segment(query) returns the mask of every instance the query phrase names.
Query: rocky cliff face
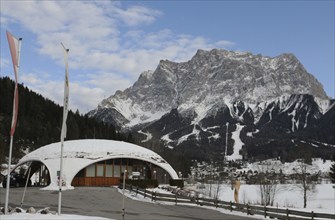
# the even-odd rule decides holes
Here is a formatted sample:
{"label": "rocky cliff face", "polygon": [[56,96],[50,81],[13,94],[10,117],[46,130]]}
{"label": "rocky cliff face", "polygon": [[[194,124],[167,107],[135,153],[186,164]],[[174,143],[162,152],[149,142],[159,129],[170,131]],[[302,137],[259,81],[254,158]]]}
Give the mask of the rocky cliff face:
{"label": "rocky cliff face", "polygon": [[243,156],[241,151],[248,152],[245,146],[252,145],[250,149],[261,143],[267,143],[266,139],[285,138],[291,139],[298,138],[297,134],[315,125],[329,109],[331,103],[324,91],[322,86],[303,66],[293,54],[285,54],[275,57],[267,57],[246,52],[237,52],[216,49],[209,51],[199,50],[191,60],[181,63],[177,63],[165,60],[160,62],[155,71],[147,71],[141,74],[137,82],[131,87],[123,91],[118,91],[112,96],[102,101],[97,108],[88,114],[92,117],[96,117],[119,128],[132,130],[133,134],[138,141],[143,143],[150,142],[161,143],[170,148],[182,147],[193,156],[194,146],[199,146],[206,155],[219,152],[225,147],[226,127],[231,141],[228,147],[228,154],[233,159],[239,159]]}

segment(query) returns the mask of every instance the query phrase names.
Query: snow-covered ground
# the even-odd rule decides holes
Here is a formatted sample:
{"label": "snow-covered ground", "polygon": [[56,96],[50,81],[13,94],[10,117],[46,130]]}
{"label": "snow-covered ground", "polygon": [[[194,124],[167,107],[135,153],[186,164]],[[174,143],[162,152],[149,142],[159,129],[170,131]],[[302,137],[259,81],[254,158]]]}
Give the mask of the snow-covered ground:
{"label": "snow-covered ground", "polygon": [[[333,214],[335,213],[335,188],[333,188],[333,184],[320,184],[316,186],[314,193],[310,194],[307,201],[307,208],[303,208],[303,201],[302,192],[294,184],[287,184],[285,185],[278,185],[278,190],[275,198],[274,205],[275,207],[308,212],[324,213]],[[241,203],[256,205],[260,203],[260,196],[259,185],[241,185],[239,197]],[[219,193],[219,199],[223,201],[234,201],[233,192],[230,185],[222,184],[221,183]],[[125,190],[125,196],[137,200],[145,202],[153,202],[149,196],[145,198],[139,194]],[[232,213],[228,210],[220,208],[202,206],[205,208],[215,209],[223,213],[243,216],[247,215],[244,213],[234,212]],[[171,193],[157,188],[151,190],[161,193],[169,194]],[[156,203],[168,205],[174,205],[174,202],[167,202],[157,201]],[[206,188],[203,193],[208,195],[209,189],[209,185],[205,184]],[[214,183],[212,186],[212,196],[216,190]],[[259,219],[265,219],[264,217],[255,215],[254,218]],[[196,204],[182,204],[187,205],[196,206]],[[118,191],[122,194],[122,189]]]}
{"label": "snow-covered ground", "polygon": [[[274,202],[274,206],[280,208],[286,208],[298,210],[303,211],[312,211],[320,213],[326,213],[335,214],[335,188],[333,188],[334,184],[317,184],[313,193],[309,193],[307,201],[307,208],[303,209],[303,195],[301,189],[297,185],[291,184],[278,184],[277,187],[277,191]],[[241,184],[239,195],[239,199],[240,203],[255,205],[260,204],[260,189],[259,185],[249,185]],[[233,190],[231,189],[231,185],[221,184],[220,187],[218,196],[219,200],[226,201],[234,201]],[[209,184],[205,184],[205,188],[200,191],[205,195],[209,195]],[[212,195],[215,194],[217,185],[212,183]]]}
{"label": "snow-covered ground", "polygon": [[[135,192],[131,192],[127,190],[126,189],[124,193],[125,197],[126,197],[143,202],[154,203],[168,205],[175,205],[175,202],[156,201],[152,201],[151,197],[145,197],[139,194],[135,195],[137,194]],[[203,208],[214,209],[222,213],[231,215],[242,216],[246,216],[246,214],[239,212],[235,212],[233,213],[226,209],[220,208],[211,207],[201,206]],[[170,194],[172,194],[170,192],[157,188],[153,189],[149,190],[151,191],[154,191],[159,193]],[[249,216],[247,217],[258,219],[265,219],[265,218],[261,216],[256,215],[254,216]],[[198,206],[196,204],[186,203],[182,205],[194,206]],[[121,194],[123,193],[121,189],[119,189],[119,191]]]}
{"label": "snow-covered ground", "polygon": [[107,218],[98,217],[88,216],[74,215],[64,214],[60,215],[50,214],[39,214],[21,213],[12,213],[14,214],[5,215],[1,215],[0,218],[2,220],[19,220],[17,219],[24,220],[33,220],[37,219],[42,220],[88,220],[86,219],[95,220],[107,220]]}
{"label": "snow-covered ground", "polygon": [[[296,184],[282,184],[277,186],[278,190],[274,202],[274,207],[296,209],[303,211],[311,211],[323,213],[328,213],[335,214],[335,189],[333,188],[334,184],[331,184],[329,179],[327,179],[331,166],[333,162],[329,160],[325,161],[319,158],[313,158],[311,164],[306,167],[309,173],[314,174],[318,173],[322,177],[320,180],[321,184],[317,184],[315,188],[314,193],[310,193],[307,202],[307,208],[303,209],[303,198],[301,190]],[[242,173],[250,171],[266,171],[278,173],[282,172],[284,175],[288,175],[296,173],[296,169],[302,164],[298,160],[291,163],[282,163],[278,160],[274,160],[269,160],[245,164],[242,169],[237,169],[235,173]],[[260,204],[260,194],[259,185],[247,185],[242,183],[239,194],[240,203],[248,203],[252,205]],[[227,201],[234,201],[233,192],[230,185],[222,184],[218,196],[220,200]],[[196,169],[200,176],[205,176],[211,172],[215,172],[215,167],[210,171],[211,165],[206,165],[206,169]],[[205,184],[205,188],[202,193],[205,195],[209,195],[209,184]],[[215,183],[212,186],[212,196],[216,189]],[[197,190],[195,186],[192,186],[193,190]],[[287,181],[290,183],[294,183],[294,181]]]}

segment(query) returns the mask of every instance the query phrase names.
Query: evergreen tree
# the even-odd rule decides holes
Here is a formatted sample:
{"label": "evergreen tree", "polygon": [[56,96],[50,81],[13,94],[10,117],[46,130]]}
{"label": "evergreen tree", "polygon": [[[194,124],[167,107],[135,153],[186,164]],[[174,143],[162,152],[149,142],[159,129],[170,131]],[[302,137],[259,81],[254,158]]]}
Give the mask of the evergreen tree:
{"label": "evergreen tree", "polygon": [[[61,126],[63,115],[63,111],[62,107],[21,85],[18,85],[19,93],[19,103],[18,118],[13,145],[13,161],[20,159],[23,155],[23,150],[27,149],[32,151],[42,146],[60,141]],[[94,138],[105,139],[121,140],[125,141],[132,140],[116,132],[114,127],[89,117],[80,115],[78,110],[75,113],[69,110],[67,121],[67,140]],[[0,105],[0,164],[6,163],[5,159],[8,155],[9,143],[9,134],[11,123],[13,102],[14,82],[8,77],[0,78],[0,95],[1,93]]]}

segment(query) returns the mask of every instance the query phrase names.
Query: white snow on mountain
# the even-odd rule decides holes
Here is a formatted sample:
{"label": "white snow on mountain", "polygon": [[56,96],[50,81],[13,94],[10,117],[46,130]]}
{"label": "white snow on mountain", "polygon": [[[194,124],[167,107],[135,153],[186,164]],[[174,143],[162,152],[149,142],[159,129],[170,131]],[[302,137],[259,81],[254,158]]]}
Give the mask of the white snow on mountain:
{"label": "white snow on mountain", "polygon": [[171,142],[173,142],[173,140],[171,140],[169,136],[171,133],[169,133],[161,137],[161,140],[165,142],[165,146],[171,149],[175,148],[174,147],[168,144]]}
{"label": "white snow on mountain", "polygon": [[242,159],[242,155],[239,153],[242,148],[243,144],[244,145],[240,138],[240,133],[244,126],[240,125],[241,124],[236,124],[237,129],[233,132],[232,133],[232,138],[234,141],[233,151],[232,155],[227,156],[227,160],[240,160]]}
{"label": "white snow on mountain", "polygon": [[335,102],[331,104],[330,105],[330,100],[326,100],[318,98],[319,97],[314,97],[314,100],[318,105],[322,114],[325,114],[329,109],[335,105]]}
{"label": "white snow on mountain", "polygon": [[[320,83],[310,74],[306,70],[296,57],[292,54],[284,54],[274,57],[255,55],[249,52],[237,52],[220,49],[214,49],[210,51],[198,50],[195,56],[190,61],[178,63],[166,60],[161,61],[155,71],[147,71],[142,73],[137,82],[131,87],[123,91],[119,91],[109,98],[102,101],[97,108],[113,108],[123,115],[129,122],[125,127],[131,127],[138,124],[156,120],[175,107],[180,112],[192,110],[198,115],[192,122],[196,124],[203,118],[208,110],[215,104],[222,101],[227,105],[238,100],[242,101],[250,106],[254,105],[259,112],[267,105],[263,102],[269,103],[274,99],[284,95],[288,97],[292,94],[310,94],[314,96],[323,113],[329,106],[329,101]],[[254,118],[258,121],[260,114],[256,113]]]}
{"label": "white snow on mountain", "polygon": [[152,134],[148,132],[144,132],[141,130],[140,130],[137,132],[145,135],[146,135],[146,139],[145,139],[140,142],[143,142],[141,143],[146,142],[152,139]]}

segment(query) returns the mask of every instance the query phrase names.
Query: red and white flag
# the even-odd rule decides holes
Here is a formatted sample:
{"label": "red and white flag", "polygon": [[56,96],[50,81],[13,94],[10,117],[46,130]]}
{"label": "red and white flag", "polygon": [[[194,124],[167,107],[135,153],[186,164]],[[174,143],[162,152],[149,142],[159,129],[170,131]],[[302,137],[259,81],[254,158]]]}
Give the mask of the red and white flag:
{"label": "red and white flag", "polygon": [[19,38],[14,37],[11,33],[7,31],[7,37],[11,54],[13,66],[15,77],[15,88],[14,92],[13,111],[12,122],[11,126],[10,135],[12,136],[14,135],[17,121],[18,109],[18,104],[19,100],[18,93],[18,71],[19,67],[20,55],[21,38],[17,39]]}

